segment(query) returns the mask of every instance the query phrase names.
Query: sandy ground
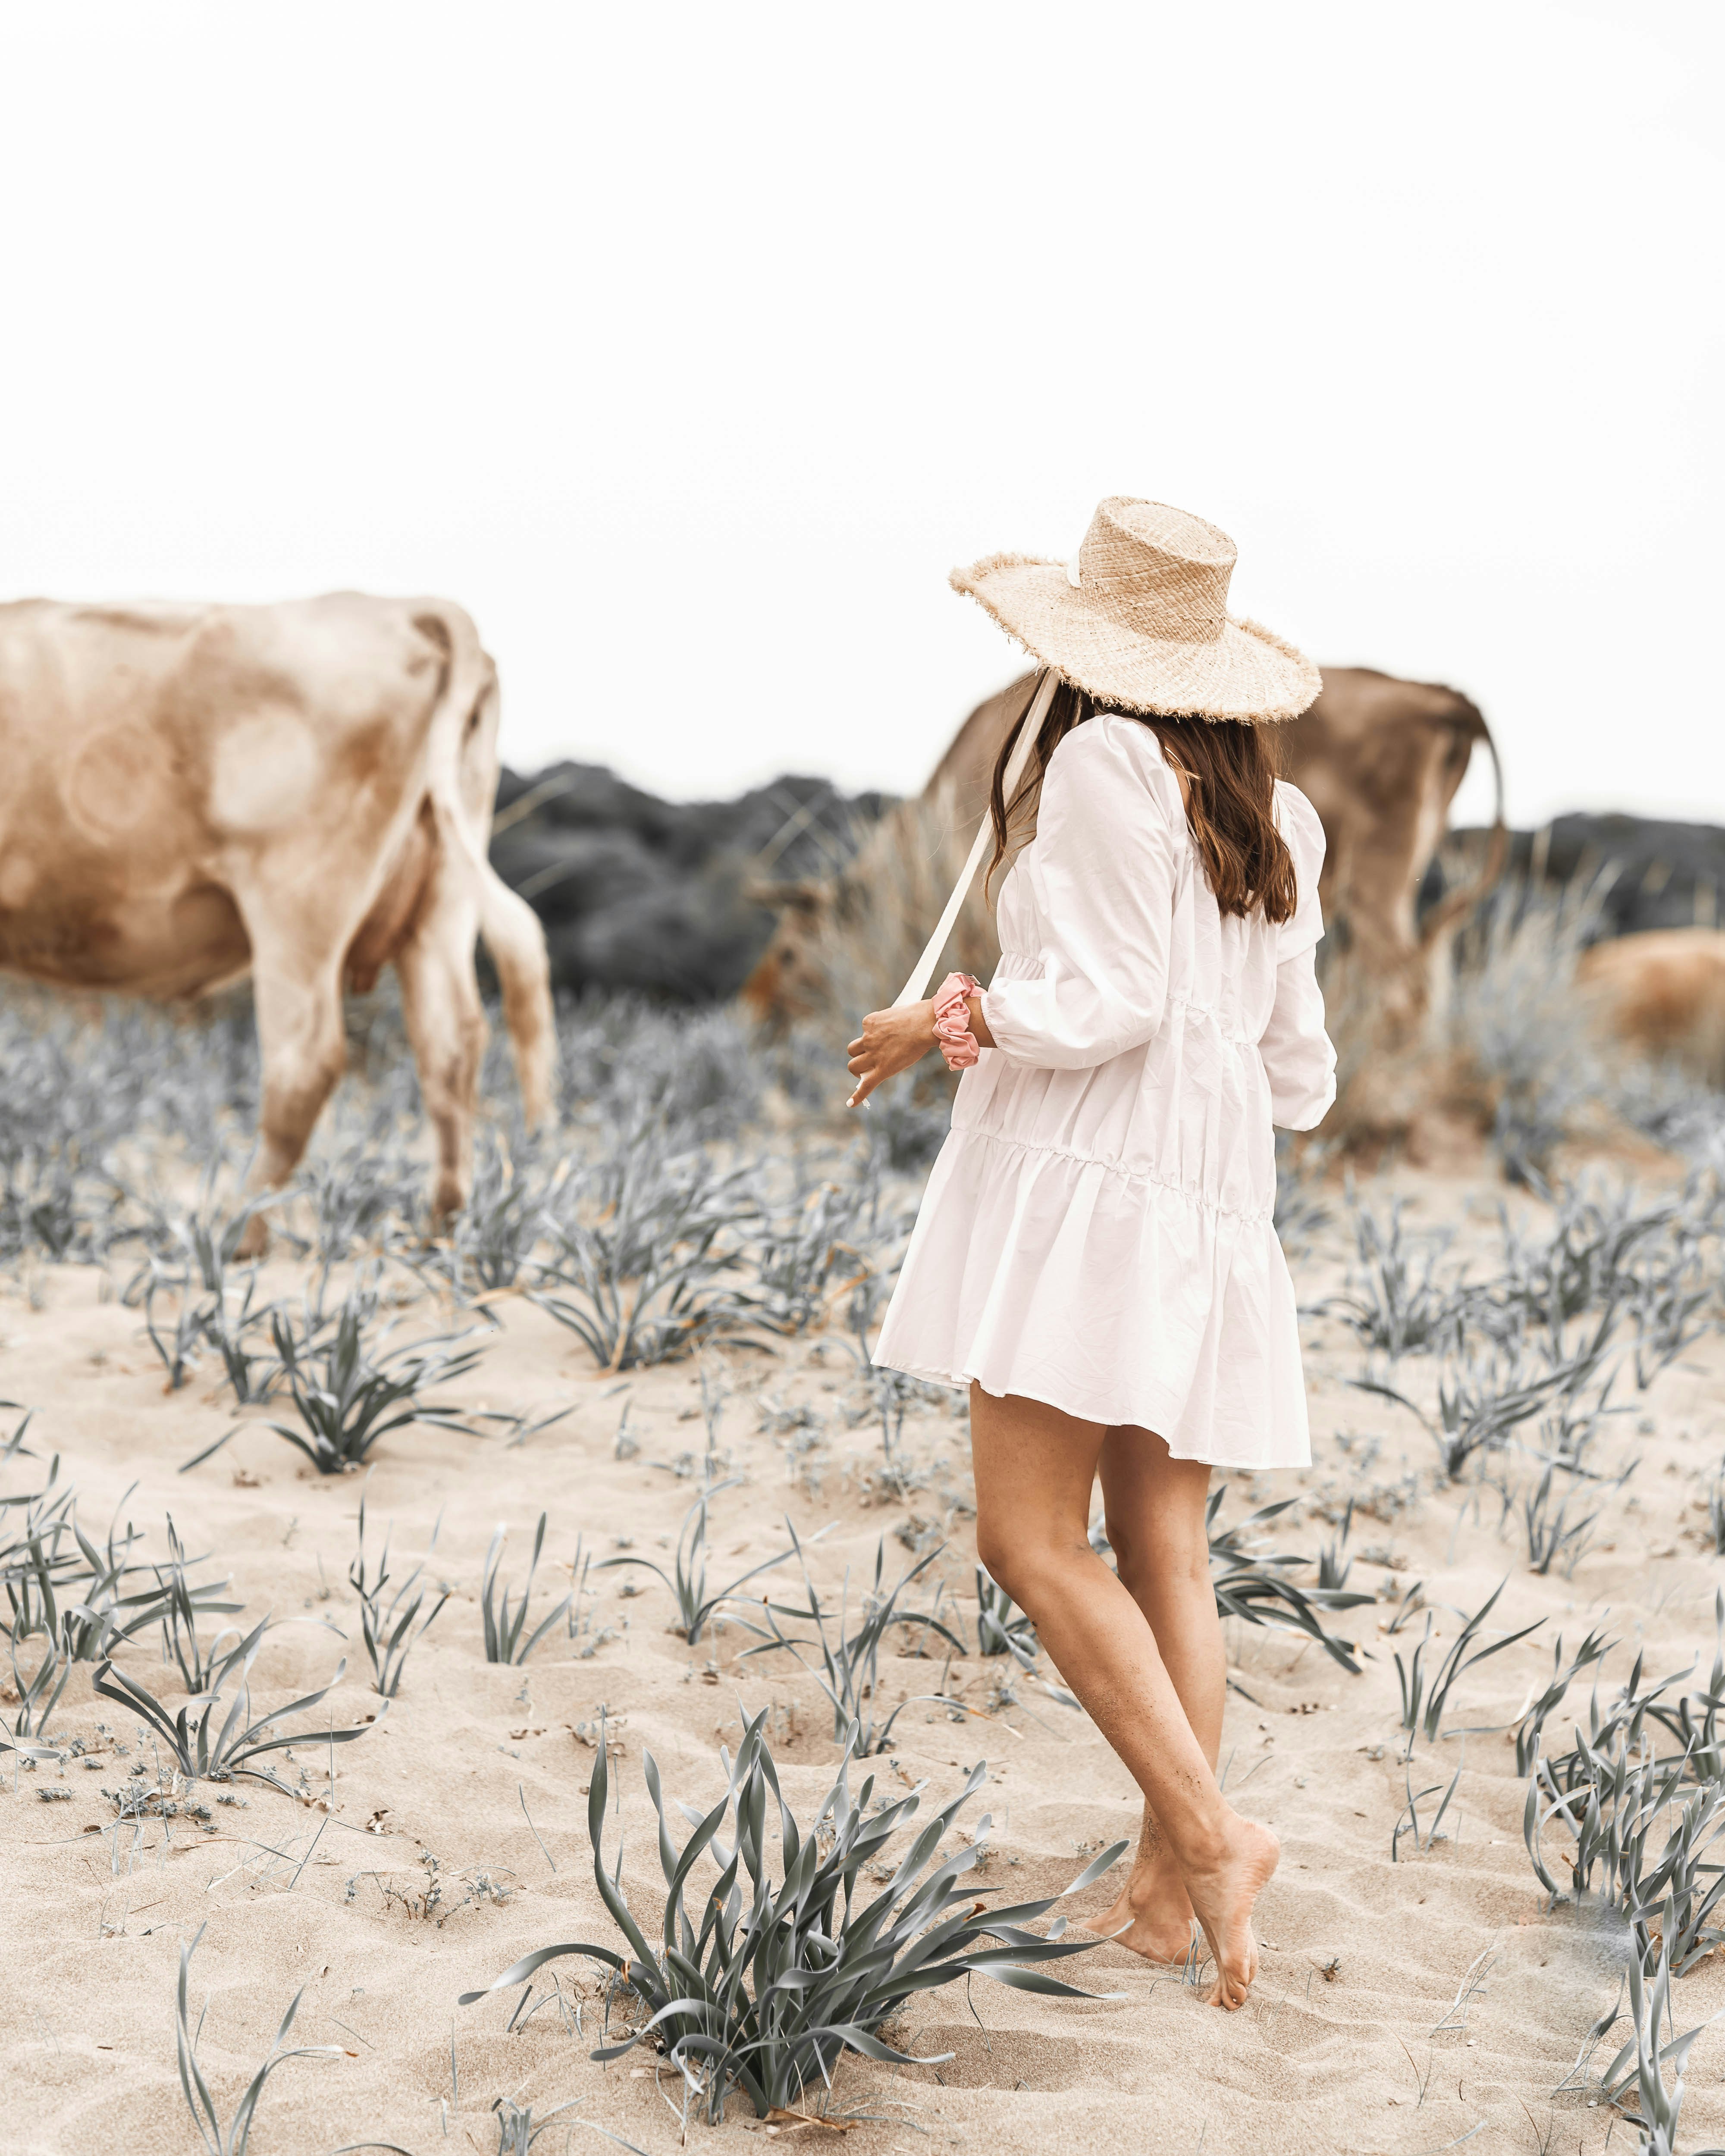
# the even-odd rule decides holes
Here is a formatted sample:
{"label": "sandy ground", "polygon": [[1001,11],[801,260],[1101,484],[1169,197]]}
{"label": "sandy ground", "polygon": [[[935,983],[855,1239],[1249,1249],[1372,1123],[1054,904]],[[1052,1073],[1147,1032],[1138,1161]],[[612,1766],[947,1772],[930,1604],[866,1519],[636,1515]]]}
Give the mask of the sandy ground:
{"label": "sandy ground", "polygon": [[[455,2004],[532,1948],[570,1938],[615,1942],[593,1886],[584,1803],[601,1704],[615,1716],[633,1896],[650,1926],[660,1908],[641,1756],[650,1749],[674,1797],[706,1804],[722,1785],[717,1752],[764,1705],[790,1801],[812,1816],[837,1757],[825,1702],[787,1656],[740,1664],[735,1625],[693,1650],[666,1629],[670,1598],[648,1573],[598,1573],[577,1640],[562,1624],[523,1669],[485,1662],[477,1587],[493,1526],[506,1522],[517,1576],[542,1507],[551,1522],[536,1611],[566,1591],[574,1548],[669,1559],[706,1438],[692,1363],[619,1379],[540,1311],[510,1299],[478,1371],[449,1395],[497,1410],[574,1411],[520,1445],[418,1425],[385,1440],[369,1486],[369,1518],[416,1553],[443,1517],[434,1567],[455,1586],[386,1717],[336,1753],[330,1809],[326,1747],[296,1751],[312,1801],[242,1782],[208,1819],[117,1827],[109,1791],[156,1755],[77,1670],[55,1727],[90,1753],[6,1782],[2,2145],[8,2151],[186,2151],[198,2146],[175,2072],[173,1998],[179,1948],[203,1928],[192,1977],[206,2066],[225,2117],[301,1986],[296,2039],[341,2054],[285,2065],[263,2094],[251,2148],[264,2156],[386,2140],[418,2153],[498,2147],[495,2098],[566,2112],[538,2146],[609,2146],[585,2122],[655,2156],[680,2146],[679,2124],[642,2052],[608,2068],[588,2061],[603,2006],[583,1964],[561,1964],[581,2031],[552,2007],[506,2034],[513,1998]],[[1399,1409],[1346,1387],[1361,1358],[1349,1335],[1310,1324],[1314,1469],[1230,1489],[1223,1517],[1301,1491],[1312,1499],[1275,1543],[1314,1551],[1330,1533],[1314,1507],[1354,1494],[1354,1578],[1381,1599],[1339,1620],[1375,1657],[1354,1677],[1293,1636],[1230,1625],[1229,1792],[1282,1837],[1282,1866],[1260,1906],[1264,1970],[1247,2010],[1225,2016],[1180,1978],[1106,1943],[1066,1970],[1110,1997],[1069,2005],[978,1984],[928,1995],[905,2032],[949,2063],[911,2071],[846,2062],[839,2106],[875,2116],[845,2135],[850,2151],[1394,2152],[1603,2149],[1613,2125],[1584,2096],[1551,2097],[1625,1966],[1621,1928],[1543,1907],[1521,1840],[1522,1786],[1503,1734],[1471,1737],[1446,1840],[1389,1861],[1405,1797],[1389,1614],[1418,1581],[1445,1638],[1507,1573],[1503,1621],[1545,1625],[1463,1682],[1460,1720],[1503,1723],[1550,1666],[1553,1636],[1609,1623],[1614,1685],[1641,1645],[1661,1673],[1711,1650],[1716,1562],[1694,1508],[1725,1443],[1717,1344],[1665,1374],[1606,1445],[1641,1465],[1574,1578],[1535,1578],[1497,1502],[1433,1488],[1430,1443]],[[235,1419],[211,1359],[171,1395],[139,1323],[100,1271],[62,1267],[7,1283],[0,1306],[0,1397],[33,1407],[35,1459],[13,1461],[5,1489],[33,1488],[57,1450],[89,1526],[121,1504],[159,1556],[167,1515],[254,1618],[275,1614],[254,1677],[269,1705],[349,1671],[324,1709],[342,1727],[376,1714],[347,1578],[360,1484],[319,1478],[260,1425],[189,1474],[178,1468]],[[937,1568],[972,1620],[968,1465],[962,1416],[932,1403],[906,1420],[901,1446],[924,1484],[901,1502],[880,1494],[881,1443],[848,1342],[837,1335],[710,1356],[730,1389],[717,1442],[739,1484],[714,1500],[711,1573],[720,1584],[780,1548],[788,1513],[824,1586],[870,1570],[883,1532],[893,1573],[931,1524],[949,1538]],[[937,1798],[984,1757],[997,1834],[982,1882],[1019,1897],[1063,1887],[1096,1848],[1136,1831],[1136,1791],[1090,1723],[1020,1680],[1017,1704],[988,1705],[1002,1664],[969,1660],[951,1678],[978,1714],[910,1706],[880,1767],[890,1788],[926,1779]],[[1481,1168],[1474,1177],[1400,1176],[1420,1219],[1482,1235],[1502,1193]],[[1725,2034],[1691,2060],[1685,2144],[1725,2137]],[[1676,1986],[1680,2028],[1725,2009],[1725,1969],[1714,1959]],[[1336,1226],[1296,1269],[1307,1300],[1341,1277]],[[938,1662],[886,1664],[886,1699],[934,1688]],[[1413,1787],[1448,1780],[1464,1750],[1458,1740],[1415,1754]],[[723,2128],[691,2124],[691,2144],[761,2130],[737,2099]],[[151,1640],[122,1663],[177,1702]],[[430,1298],[403,1313],[407,1332],[443,1322]],[[1067,1907],[1097,1916],[1115,1891],[1104,1881]],[[268,1268],[272,1291],[296,1288],[298,1266]],[[618,1457],[623,1411],[639,1450]],[[434,1866],[442,1901],[421,1915]]]}

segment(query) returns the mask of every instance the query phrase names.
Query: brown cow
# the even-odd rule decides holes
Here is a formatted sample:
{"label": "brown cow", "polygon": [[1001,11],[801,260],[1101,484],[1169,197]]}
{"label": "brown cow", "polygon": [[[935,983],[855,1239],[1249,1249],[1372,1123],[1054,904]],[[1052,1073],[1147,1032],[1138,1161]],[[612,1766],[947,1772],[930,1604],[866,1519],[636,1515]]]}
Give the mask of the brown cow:
{"label": "brown cow", "polygon": [[1603,1035],[1655,1061],[1671,1060],[1698,1082],[1717,1089],[1725,1086],[1725,931],[1697,927],[1642,932],[1594,945],[1583,953],[1576,970],[1577,987],[1592,1007]]}
{"label": "brown cow", "polygon": [[[1483,716],[1469,700],[1446,688],[1407,682],[1366,669],[1327,669],[1322,692],[1307,714],[1276,729],[1287,776],[1309,796],[1324,825],[1328,845],[1321,888],[1325,912],[1377,1010],[1395,1027],[1416,1019],[1430,1000],[1431,964],[1443,934],[1500,874],[1507,845],[1497,751]],[[757,1014],[780,1024],[820,1007],[827,949],[845,921],[898,878],[902,834],[886,819],[835,886],[805,884],[773,886],[761,896],[784,908],[778,932],[742,992]],[[941,855],[955,869],[986,807],[991,772],[1008,730],[1024,707],[1032,677],[1024,675],[977,706],[965,721],[935,769],[921,799],[919,824],[952,834]],[[1448,810],[1478,742],[1486,743],[1497,778],[1497,814],[1486,867],[1476,884],[1449,896],[1420,925],[1414,917],[1417,892],[1445,831]]]}
{"label": "brown cow", "polygon": [[466,613],[451,603],[340,594],[278,605],[100,608],[29,600],[0,607],[0,969],[66,988],[190,999],[253,974],[263,1080],[257,1188],[280,1188],[291,1174],[345,1061],[342,985],[365,990],[393,963],[438,1149],[434,1209],[440,1218],[461,1209],[470,1191],[473,1116],[485,1026],[473,963],[480,932],[497,966],[527,1116],[548,1113],[554,1034],[544,939],[536,916],[490,870],[486,844],[498,772],[496,674]]}
{"label": "brown cow", "polygon": [[[1322,673],[1323,690],[1309,711],[1282,729],[1285,773],[1310,798],[1325,828],[1327,850],[1319,886],[1324,911],[1359,983],[1391,1024],[1411,1023],[1426,1009],[1444,937],[1500,876],[1507,854],[1501,762],[1486,719],[1471,700],[1445,686],[1405,681],[1367,668],[1327,668]],[[1420,888],[1445,834],[1449,808],[1481,742],[1491,757],[1496,793],[1494,822],[1484,864],[1476,880],[1447,895],[1419,922],[1415,908]]]}

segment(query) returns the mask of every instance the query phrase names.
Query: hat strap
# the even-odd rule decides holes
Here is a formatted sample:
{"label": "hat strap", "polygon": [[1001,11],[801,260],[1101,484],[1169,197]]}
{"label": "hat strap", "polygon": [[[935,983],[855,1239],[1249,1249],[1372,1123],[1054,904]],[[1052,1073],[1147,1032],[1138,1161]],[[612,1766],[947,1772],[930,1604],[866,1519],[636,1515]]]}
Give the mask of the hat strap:
{"label": "hat strap", "polygon": [[[991,819],[985,810],[966,862],[945,908],[908,981],[891,1007],[896,1009],[922,1001],[935,968],[956,924],[963,903],[980,866],[992,832]],[[1062,677],[1055,668],[1050,665],[1015,742],[1004,778],[1004,795],[1009,804]]]}

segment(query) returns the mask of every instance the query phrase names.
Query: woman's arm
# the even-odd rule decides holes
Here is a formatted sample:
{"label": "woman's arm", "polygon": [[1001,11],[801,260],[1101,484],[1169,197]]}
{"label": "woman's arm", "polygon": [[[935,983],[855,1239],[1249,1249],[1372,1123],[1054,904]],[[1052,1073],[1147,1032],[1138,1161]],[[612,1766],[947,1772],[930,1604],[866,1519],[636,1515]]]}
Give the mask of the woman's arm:
{"label": "woman's arm", "polygon": [[1272,1122],[1278,1127],[1301,1132],[1314,1127],[1327,1111],[1336,1095],[1336,1053],[1327,1034],[1323,999],[1315,976],[1313,948],[1309,946],[1279,965],[1273,1013],[1258,1045],[1269,1082]]}
{"label": "woman's arm", "polygon": [[[999,982],[968,999],[974,1037],[1015,1061],[1050,1068],[1096,1065],[1151,1037],[1160,1024],[1166,1000],[1168,941],[1183,812],[1177,785],[1153,735],[1132,721],[1116,716],[1088,721],[1058,745],[1044,779],[1032,863],[1043,934],[1039,978]],[[859,1081],[853,1104],[922,1057],[935,1043],[932,1001],[870,1014],[850,1050],[850,1070]]]}
{"label": "woman's arm", "polygon": [[[859,1081],[847,1105],[857,1106],[886,1079],[914,1065],[936,1044],[933,1000],[872,1013],[865,1019],[862,1034],[850,1044],[848,1069]],[[983,1012],[980,993],[968,998],[972,1031],[982,1047],[995,1045]]]}
{"label": "woman's arm", "polygon": [[1151,1039],[1161,1024],[1166,1004],[1174,883],[1184,840],[1179,790],[1153,734],[1131,718],[1106,714],[1076,727],[1055,749],[1043,783],[1034,852],[1026,858],[1041,925],[1040,971],[1035,977],[996,980],[979,999],[993,1045],[1011,1061],[1050,1069],[1092,1067]]}
{"label": "woman's arm", "polygon": [[1335,1098],[1336,1053],[1327,1034],[1324,1004],[1315,972],[1315,949],[1324,932],[1317,889],[1327,844],[1321,821],[1303,793],[1284,783],[1277,787],[1284,832],[1294,855],[1298,896],[1295,916],[1278,929],[1276,986],[1271,1014],[1258,1044],[1270,1087],[1272,1120],[1277,1127],[1296,1131],[1312,1128],[1321,1121]]}

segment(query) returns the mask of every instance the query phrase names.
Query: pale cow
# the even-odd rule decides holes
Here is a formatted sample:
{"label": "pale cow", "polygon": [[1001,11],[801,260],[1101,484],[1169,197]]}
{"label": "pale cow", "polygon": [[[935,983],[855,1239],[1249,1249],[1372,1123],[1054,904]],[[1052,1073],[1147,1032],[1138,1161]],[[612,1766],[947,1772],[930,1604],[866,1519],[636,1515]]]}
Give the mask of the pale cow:
{"label": "pale cow", "polygon": [[263,1071],[256,1188],[279,1188],[290,1176],[345,1061],[342,987],[366,990],[393,963],[437,1147],[434,1210],[444,1219],[467,1202],[478,1074],[486,1029],[475,970],[475,937],[482,933],[501,981],[526,1113],[535,1122],[548,1114],[555,1037],[544,937],[534,914],[490,869],[486,847],[498,773],[496,673],[467,613],[454,603],[343,593],[276,605],[95,607],[28,600],[0,608],[0,969],[61,987],[186,1000],[252,975]]}
{"label": "pale cow", "polygon": [[[1442,937],[1501,875],[1507,844],[1497,749],[1484,717],[1468,699],[1447,688],[1404,681],[1368,669],[1325,669],[1322,693],[1307,713],[1275,729],[1285,774],[1308,795],[1325,828],[1327,853],[1319,888],[1335,951],[1351,953],[1350,972],[1392,1031],[1413,1023],[1427,1007]],[[882,886],[901,875],[906,844],[901,813],[884,820],[836,882],[765,886],[757,896],[781,910],[778,930],[742,993],[758,1016],[779,1025],[819,1009],[832,991],[828,951],[845,941],[845,924],[860,911],[875,935]],[[976,706],[937,764],[918,805],[918,857],[930,854],[929,823],[949,835],[941,850],[943,865],[957,863],[987,806],[991,773],[1009,730],[1024,707],[1032,678],[1026,675]],[[1417,894],[1447,829],[1448,809],[1478,742],[1491,754],[1498,792],[1496,819],[1481,875],[1417,918]],[[988,959],[973,932],[965,963]]]}

